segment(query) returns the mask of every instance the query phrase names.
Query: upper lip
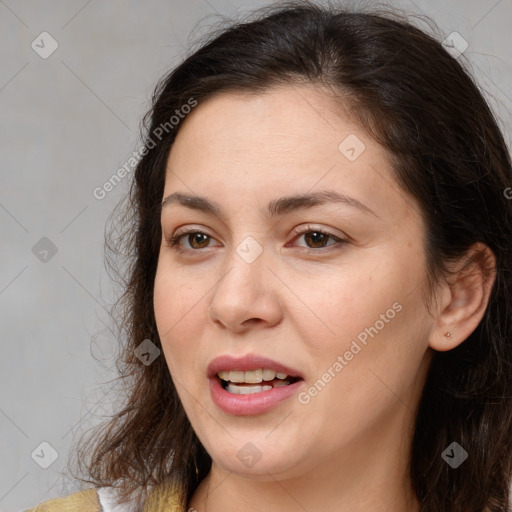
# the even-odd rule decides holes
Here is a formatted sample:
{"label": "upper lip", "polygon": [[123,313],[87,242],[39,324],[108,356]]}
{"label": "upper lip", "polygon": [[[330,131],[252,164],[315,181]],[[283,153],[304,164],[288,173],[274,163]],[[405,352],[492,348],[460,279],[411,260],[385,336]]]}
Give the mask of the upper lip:
{"label": "upper lip", "polygon": [[208,364],[207,373],[209,378],[215,377],[219,371],[248,371],[260,369],[271,369],[277,372],[284,373],[291,377],[303,378],[302,377],[299,371],[263,356],[251,354],[241,357],[237,357],[229,355],[223,355],[215,358]]}

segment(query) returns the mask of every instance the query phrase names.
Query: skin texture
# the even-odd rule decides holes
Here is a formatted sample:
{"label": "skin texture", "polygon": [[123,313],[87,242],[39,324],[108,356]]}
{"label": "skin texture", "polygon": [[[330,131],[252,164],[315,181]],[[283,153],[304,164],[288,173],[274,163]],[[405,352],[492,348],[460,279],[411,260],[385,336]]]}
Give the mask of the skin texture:
{"label": "skin texture", "polygon": [[[425,227],[416,202],[399,187],[392,175],[389,156],[318,87],[282,86],[259,94],[221,93],[200,104],[185,120],[170,153],[163,199],[174,192],[203,196],[221,205],[223,218],[172,202],[162,208],[162,240],[154,291],[155,316],[168,367],[193,428],[213,460],[212,469],[188,504],[197,510],[334,511],[416,511],[418,506],[410,490],[407,459],[415,412],[434,350],[448,350],[464,340],[475,328],[483,315],[491,282],[482,277],[479,266],[439,286],[435,304],[429,312],[423,301],[426,275],[424,244]],[[238,356],[257,353],[299,370],[304,378],[301,388],[302,403],[295,394],[267,413],[245,417],[226,414],[212,402],[206,368],[213,358],[227,354]],[[262,213],[268,202],[279,197],[324,190],[335,191],[363,202],[374,214],[342,202],[302,208],[273,219]],[[373,326],[378,330],[338,372],[333,366],[363,331]],[[255,238],[263,252],[250,264],[237,253],[237,247],[248,237]],[[353,162],[339,146],[349,135],[356,136],[366,148]],[[262,458],[249,468],[236,455],[250,441]],[[181,227],[209,235],[203,242],[185,234],[173,249],[166,241]],[[306,393],[331,368],[331,380],[307,402]],[[310,234],[317,229],[333,235],[315,243]],[[298,226],[303,234],[291,232]]]}

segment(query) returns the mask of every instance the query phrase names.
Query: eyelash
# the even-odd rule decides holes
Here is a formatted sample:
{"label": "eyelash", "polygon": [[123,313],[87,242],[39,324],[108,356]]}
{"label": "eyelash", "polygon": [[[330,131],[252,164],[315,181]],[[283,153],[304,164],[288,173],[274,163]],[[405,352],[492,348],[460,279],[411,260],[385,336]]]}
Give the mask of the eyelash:
{"label": "eyelash", "polygon": [[[295,228],[292,232],[295,236],[294,240],[302,235],[309,233],[318,233],[335,240],[336,243],[317,248],[303,247],[302,248],[308,251],[317,252],[320,250],[325,249],[336,245],[341,246],[349,241],[336,236],[331,233],[313,227],[308,225],[304,228]],[[209,248],[211,247],[207,247],[199,249],[184,249],[179,246],[179,241],[185,236],[193,234],[200,234],[205,235],[213,240],[212,236],[199,230],[192,230],[194,229],[182,232],[178,231],[168,239],[166,239],[167,245],[174,250],[182,252],[198,252]]]}

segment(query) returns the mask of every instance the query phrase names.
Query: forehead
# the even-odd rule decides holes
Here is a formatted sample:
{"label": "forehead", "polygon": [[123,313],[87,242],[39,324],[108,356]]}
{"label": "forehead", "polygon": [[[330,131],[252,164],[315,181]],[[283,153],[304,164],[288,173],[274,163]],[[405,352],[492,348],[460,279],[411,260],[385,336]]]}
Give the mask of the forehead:
{"label": "forehead", "polygon": [[223,151],[231,156],[240,151],[242,156],[276,152],[275,158],[303,157],[312,152],[328,152],[338,157],[339,143],[348,135],[357,133],[362,140],[367,138],[362,129],[348,114],[348,109],[344,109],[330,97],[321,87],[291,85],[275,87],[259,93],[239,92],[224,92],[215,95],[200,104],[187,118],[181,128],[174,146],[180,146],[180,139],[185,139],[192,144],[202,142],[211,144],[201,148],[201,156],[212,145],[218,151]]}
{"label": "forehead", "polygon": [[395,181],[391,169],[391,161],[387,151],[367,135],[366,131],[345,113],[344,109],[321,89],[310,86],[293,86],[276,87],[263,93],[242,93],[226,92],[218,94],[199,104],[187,117],[182,125],[169,155],[164,196],[178,189],[187,189],[201,195],[240,196],[249,191],[252,199],[290,193],[290,188],[303,192],[317,188],[330,188],[342,194],[369,199],[383,211],[404,207],[410,200]]}

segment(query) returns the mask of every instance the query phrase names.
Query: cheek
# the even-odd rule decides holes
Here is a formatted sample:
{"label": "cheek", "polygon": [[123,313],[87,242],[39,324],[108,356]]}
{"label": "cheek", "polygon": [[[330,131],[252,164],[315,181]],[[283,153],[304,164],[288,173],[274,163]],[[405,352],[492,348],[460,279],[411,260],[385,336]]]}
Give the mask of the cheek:
{"label": "cheek", "polygon": [[156,323],[164,354],[171,373],[177,375],[186,364],[190,365],[187,361],[193,359],[197,351],[193,341],[201,339],[202,326],[198,320],[204,313],[207,307],[205,293],[197,287],[190,286],[190,278],[180,279],[180,273],[163,265],[159,264],[155,278],[153,303]]}
{"label": "cheek", "polygon": [[[339,370],[336,375],[344,374],[345,378],[335,379],[338,385],[346,387],[345,392],[355,388],[368,388],[371,369],[397,385],[413,376],[414,367],[419,365],[427,346],[425,335],[429,328],[429,317],[425,308],[421,291],[423,271],[421,257],[411,259],[415,264],[404,267],[402,254],[399,259],[394,253],[386,257],[362,259],[314,281],[308,279],[295,281],[301,285],[294,289],[299,297],[307,297],[307,306],[302,315],[294,315],[298,330],[307,341],[309,355],[314,367],[314,373],[321,378],[342,357],[343,371]],[[409,368],[412,373],[403,372],[402,368]]]}
{"label": "cheek", "polygon": [[318,331],[312,328],[312,324],[304,321],[301,328],[308,340],[308,359],[312,364],[308,386],[301,398],[304,407],[305,423],[312,423],[313,429],[327,439],[341,438],[345,439],[370,425],[378,425],[387,415],[404,408],[404,404],[415,403],[409,393],[413,393],[418,372],[427,346],[421,341],[426,329],[424,310],[418,296],[407,296],[398,290],[388,294],[383,290],[373,290],[374,295],[360,300],[354,295],[350,297],[347,290],[333,295],[331,302],[319,295],[318,299],[323,305],[320,316],[336,334],[331,333],[325,328]]}
{"label": "cheek", "polygon": [[402,299],[404,294],[388,269],[369,258],[367,261],[356,264],[348,263],[327,273],[305,277],[289,276],[293,280],[296,297],[297,309],[303,309],[302,314],[295,314],[294,321],[300,324],[300,332],[306,333],[312,349],[320,355],[326,353],[326,346],[336,351],[341,350],[361,332],[379,322],[378,326],[382,329],[380,316],[389,310],[388,317],[397,317],[393,304]]}
{"label": "cheek", "polygon": [[192,319],[198,315],[198,310],[205,306],[207,292],[209,287],[204,275],[199,274],[200,270],[190,267],[184,268],[172,263],[165,255],[160,255],[154,283],[154,307],[156,320],[159,328],[159,332],[170,334],[180,325],[193,323]]}

